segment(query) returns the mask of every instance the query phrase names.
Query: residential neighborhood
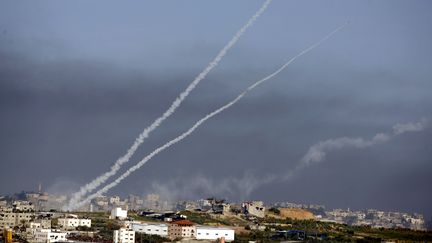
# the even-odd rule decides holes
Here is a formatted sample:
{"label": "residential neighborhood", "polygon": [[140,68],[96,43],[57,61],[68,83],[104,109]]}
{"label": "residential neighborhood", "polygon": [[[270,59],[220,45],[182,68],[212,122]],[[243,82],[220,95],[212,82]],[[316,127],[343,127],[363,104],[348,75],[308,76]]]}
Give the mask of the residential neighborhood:
{"label": "residential neighborhood", "polygon": [[[264,203],[264,201],[229,202],[224,199],[212,198],[172,202],[164,200],[157,194],[152,194],[141,196],[131,195],[125,198],[118,196],[101,196],[94,199],[85,207],[75,212],[66,212],[58,205],[49,201],[54,196],[46,193],[32,193],[25,193],[26,198],[2,197],[0,204],[0,227],[4,230],[1,238],[5,242],[76,242],[80,241],[128,243],[143,241],[147,242],[151,238],[142,238],[145,236],[154,238],[161,242],[166,241],[193,240],[203,242],[236,242],[237,236],[244,240],[252,234],[265,235],[275,241],[286,239],[306,240],[311,239],[327,240],[335,237],[332,232],[339,227],[359,227],[359,229],[386,229],[390,230],[399,229],[406,229],[428,235],[427,226],[423,215],[415,213],[389,212],[372,209],[361,210],[327,209],[324,205],[316,204],[302,204],[287,202]],[[332,230],[318,231],[294,225],[311,224],[313,221]]]}

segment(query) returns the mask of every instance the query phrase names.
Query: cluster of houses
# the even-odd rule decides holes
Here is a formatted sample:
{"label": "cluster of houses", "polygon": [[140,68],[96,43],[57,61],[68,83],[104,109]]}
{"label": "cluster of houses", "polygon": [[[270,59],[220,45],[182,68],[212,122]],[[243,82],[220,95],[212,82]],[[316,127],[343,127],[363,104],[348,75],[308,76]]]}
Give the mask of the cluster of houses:
{"label": "cluster of houses", "polygon": [[120,242],[127,243],[135,242],[135,232],[144,234],[155,235],[173,240],[178,239],[189,239],[213,241],[220,240],[228,242],[233,241],[235,236],[233,229],[222,227],[213,227],[198,225],[186,219],[186,216],[180,216],[184,219],[176,220],[165,220],[165,223],[152,223],[137,221],[127,221],[127,211],[123,210],[120,208],[116,208],[111,211],[111,218],[115,219],[122,220],[123,227],[113,232],[113,241],[116,243]]}
{"label": "cluster of houses", "polygon": [[426,230],[424,217],[420,214],[413,214],[397,212],[388,212],[372,209],[356,211],[338,209],[333,210],[325,212],[325,216],[319,215],[317,216],[318,220],[330,222],[341,223],[356,226],[369,226],[377,228],[406,228],[414,230]]}
{"label": "cluster of houses", "polygon": [[[34,203],[27,201],[15,201],[10,205],[5,201],[0,201],[0,229],[3,229],[5,235],[8,235],[8,232],[18,231],[23,232],[23,236],[30,242],[62,242],[66,241],[69,230],[74,230],[80,226],[91,227],[91,219],[81,219],[76,215],[70,214],[66,214],[60,217],[58,213],[46,212],[36,212]],[[52,219],[55,217],[58,223],[59,229],[52,229]],[[8,237],[4,237],[7,241]]]}
{"label": "cluster of houses", "polygon": [[[214,214],[227,215],[241,215],[248,219],[265,218],[266,208],[262,201],[249,201],[237,204],[211,198],[192,201],[180,201],[170,205],[160,200],[159,195],[155,194],[149,194],[143,199],[134,195],[124,200],[117,196],[109,197],[99,197],[93,200],[83,211],[99,211],[105,208],[111,210],[110,218],[121,222],[122,228],[114,231],[113,236],[114,242],[135,242],[135,232],[161,236],[172,240],[183,238],[198,240],[221,240],[229,242],[234,240],[234,230],[229,228],[198,225],[188,220],[186,216],[174,212],[186,210],[210,214],[219,217]],[[39,209],[44,205],[48,205],[45,200],[47,195],[43,193],[34,193],[27,196],[34,201],[20,200],[10,201],[0,200],[0,229],[4,229],[5,239],[10,229],[25,232],[25,238],[30,242],[58,242],[65,241],[70,234],[78,231],[84,227],[91,227],[91,219],[80,218],[76,215],[53,212],[45,212]],[[388,212],[373,210],[354,211],[338,209],[327,211],[323,205],[309,205],[280,202],[268,206],[273,207],[304,208],[314,213],[317,220],[340,223],[357,226],[364,225],[373,227],[396,228],[407,228],[415,230],[425,230],[425,221],[422,214],[412,214],[396,212]],[[140,215],[159,220],[158,224],[131,220],[128,216],[129,207],[143,209]],[[53,218],[57,227],[51,228]],[[174,210],[166,212],[166,209]]]}
{"label": "cluster of houses", "polygon": [[120,242],[127,243],[131,243],[135,242],[135,232],[152,235],[157,235],[171,240],[180,239],[192,239],[199,240],[216,241],[216,240],[229,242],[234,240],[235,238],[234,230],[229,228],[219,227],[213,227],[198,225],[188,220],[180,220],[168,223],[145,223],[136,221],[126,222],[124,227],[114,231],[113,236],[113,241],[116,243]]}
{"label": "cluster of houses", "polygon": [[[0,227],[5,230],[5,236],[13,231],[22,232],[21,234],[28,242],[63,242],[68,241],[68,236],[77,232],[84,227],[91,229],[92,223],[91,219],[85,218],[80,218],[74,214],[67,214],[52,212],[36,212],[33,203],[26,201],[15,201],[10,205],[3,201],[0,201]],[[217,240],[229,242],[234,240],[234,230],[229,228],[221,227],[213,227],[198,225],[186,219],[186,216],[172,213],[170,214],[161,214],[165,219],[159,223],[148,223],[129,219],[127,210],[118,207],[111,210],[110,218],[118,221],[122,227],[113,231],[113,242],[131,243],[135,242],[135,232],[140,233],[159,236],[171,239],[188,239],[208,241],[213,241]],[[55,220],[57,227],[52,228],[52,221]],[[255,210],[250,204],[250,211]]]}

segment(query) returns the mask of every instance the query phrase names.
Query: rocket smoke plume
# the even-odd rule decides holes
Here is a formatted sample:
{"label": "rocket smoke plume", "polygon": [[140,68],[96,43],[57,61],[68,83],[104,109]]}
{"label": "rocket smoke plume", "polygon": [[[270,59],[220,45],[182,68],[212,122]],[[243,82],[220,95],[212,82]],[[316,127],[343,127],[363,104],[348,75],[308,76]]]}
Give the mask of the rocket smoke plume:
{"label": "rocket smoke plume", "polygon": [[325,140],[318,143],[310,147],[306,154],[303,157],[300,162],[295,169],[290,171],[286,176],[286,178],[293,176],[295,171],[308,166],[314,163],[318,163],[324,161],[327,153],[328,152],[342,149],[346,147],[361,148],[365,148],[384,143],[390,140],[395,137],[403,134],[407,132],[416,132],[421,131],[426,128],[427,122],[426,118],[421,120],[422,121],[402,124],[397,124],[392,127],[393,132],[388,134],[384,133],[379,133],[375,135],[370,139],[343,137]]}
{"label": "rocket smoke plume", "polygon": [[266,9],[272,0],[266,0],[261,7],[247,22],[218,53],[217,55],[208,65],[189,85],[175,100],[167,110],[140,134],[136,139],[133,145],[128,149],[127,153],[118,159],[108,172],[106,172],[89,183],[81,187],[80,190],[72,195],[69,205],[72,205],[76,203],[87,193],[95,189],[116,173],[120,169],[121,165],[129,161],[138,148],[150,134],[154,130],[161,125],[163,121],[173,114],[183,101],[190,93],[206,76],[213,68],[215,68],[226,54],[236,43],[248,28],[252,26],[253,24]]}
{"label": "rocket smoke plume", "polygon": [[116,186],[123,180],[129,176],[132,173],[137,170],[156,155],[173,145],[179,142],[191,134],[201,125],[209,119],[221,112],[227,109],[236,103],[242,98],[249,92],[264,82],[270,79],[275,76],[286,68],[290,64],[303,55],[307,53],[318,46],[323,42],[339,31],[347,25],[345,24],[330,33],[319,41],[308,48],[304,50],[292,58],[273,73],[256,82],[250,86],[234,99],[228,103],[214,111],[208,114],[204,117],[199,120],[190,128],[185,132],[162,146],[156,149],[140,161],[135,165],[131,167],[125,172],[115,180],[101,189],[95,193],[88,196],[87,198],[80,202],[69,206],[68,210],[73,210],[77,208],[81,207],[95,198],[105,193],[110,189]]}
{"label": "rocket smoke plume", "polygon": [[[210,196],[218,196],[226,198],[233,197],[242,200],[248,200],[252,192],[261,187],[273,183],[282,183],[293,178],[293,176],[299,173],[301,168],[306,168],[304,162],[310,160],[304,159],[299,161],[299,166],[282,174],[270,174],[264,175],[260,174],[256,174],[251,171],[245,171],[242,176],[238,174],[234,177],[218,177],[213,179],[208,176],[197,174],[189,176],[186,178],[182,176],[178,177],[165,178],[160,181],[154,181],[151,185],[150,192],[159,194],[163,198],[170,201],[190,199],[191,198]],[[391,136],[380,133],[369,140],[358,138],[331,139],[326,140],[328,144],[333,144],[345,142],[345,148],[354,144],[357,144],[356,148],[365,148],[369,145],[383,143],[391,140],[386,140]],[[393,126],[392,136],[400,135],[410,132],[418,132],[424,129],[427,124],[425,119],[419,122],[402,124],[397,124]],[[330,152],[331,149],[324,150],[325,146],[321,146],[321,152]],[[320,149],[311,149],[315,152]],[[311,147],[320,147],[316,145]],[[325,159],[323,156],[321,162]],[[341,150],[344,146],[340,146]],[[310,162],[306,164],[312,165]]]}

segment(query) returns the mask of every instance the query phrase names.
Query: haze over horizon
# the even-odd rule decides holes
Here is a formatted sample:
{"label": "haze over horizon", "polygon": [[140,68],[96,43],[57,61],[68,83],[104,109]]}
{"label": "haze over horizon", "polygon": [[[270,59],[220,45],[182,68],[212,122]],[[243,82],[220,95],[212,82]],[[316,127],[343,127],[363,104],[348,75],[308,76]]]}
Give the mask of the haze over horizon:
{"label": "haze over horizon", "polygon": [[[350,25],[324,44],[298,60],[278,76],[252,92],[240,102],[204,125],[187,139],[156,157],[109,193],[123,195],[155,192],[174,198],[224,197],[233,200],[254,199],[323,204],[331,208],[337,207],[358,209],[371,208],[424,213],[428,220],[432,215],[432,198],[429,187],[432,182],[432,129],[429,125],[422,131],[399,135],[386,143],[360,149],[347,148],[327,153],[326,160],[300,171],[289,181],[259,185],[260,179],[269,175],[282,176],[297,165],[311,146],[321,141],[340,137],[369,138],[380,132],[391,133],[393,125],[432,118],[432,72],[429,58],[432,54],[431,1],[286,1],[274,0],[268,9],[220,63],[185,101],[175,114],[153,133],[123,170],[132,165],[154,149],[187,129],[198,119],[232,99],[247,86],[258,80],[344,22],[350,21]],[[26,2],[4,2],[0,4],[0,146],[1,156],[0,171],[4,172],[0,178],[0,195],[35,189],[40,182],[51,193],[70,193],[108,169],[128,148],[139,133],[166,109],[174,99],[207,64],[264,1],[133,1],[128,4],[96,0],[65,2],[50,1]]]}

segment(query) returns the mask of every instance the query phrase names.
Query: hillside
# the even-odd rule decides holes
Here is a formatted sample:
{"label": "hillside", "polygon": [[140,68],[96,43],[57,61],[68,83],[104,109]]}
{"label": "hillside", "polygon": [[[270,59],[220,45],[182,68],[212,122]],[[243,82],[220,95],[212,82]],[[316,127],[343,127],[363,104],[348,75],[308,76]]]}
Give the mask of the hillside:
{"label": "hillside", "polygon": [[271,212],[273,211],[268,211],[266,212],[267,216],[272,217],[279,219],[292,218],[290,219],[305,220],[313,219],[315,218],[313,213],[307,210],[298,208],[278,208],[279,212],[280,213]]}

